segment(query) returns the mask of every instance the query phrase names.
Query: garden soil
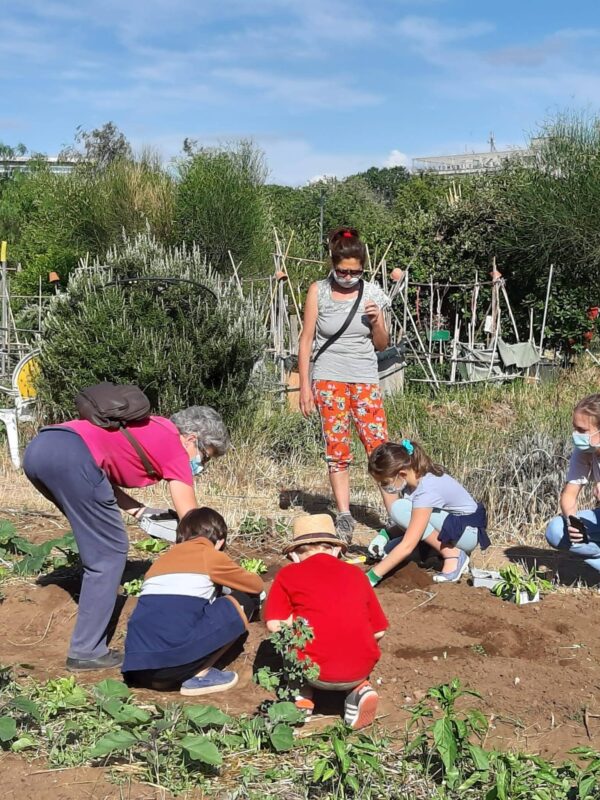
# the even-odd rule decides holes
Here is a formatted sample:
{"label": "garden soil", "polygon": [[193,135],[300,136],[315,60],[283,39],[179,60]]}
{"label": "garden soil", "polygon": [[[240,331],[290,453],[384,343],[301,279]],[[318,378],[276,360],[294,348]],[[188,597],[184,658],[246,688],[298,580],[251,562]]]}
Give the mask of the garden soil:
{"label": "garden soil", "polygon": [[[482,696],[464,700],[480,707],[491,722],[487,745],[536,753],[553,759],[566,757],[569,749],[582,744],[600,748],[600,694],[600,595],[594,590],[558,591],[545,596],[541,603],[518,607],[495,598],[488,590],[472,588],[465,579],[458,585],[433,584],[430,573],[411,562],[381,584],[376,591],[392,626],[381,643],[382,657],[371,678],[380,695],[379,717],[381,725],[401,736],[408,716],[407,708],[423,697],[429,687],[460,677],[462,683]],[[73,576],[56,574],[40,581],[11,581],[3,587],[5,598],[0,605],[0,663],[13,665],[19,680],[31,676],[41,680],[65,675],[65,656],[77,609]],[[164,797],[151,787],[141,786],[124,795],[105,780],[102,770],[89,768],[47,772],[45,765],[8,754],[0,757],[4,799],[71,800],[82,798],[112,800],[123,796],[141,800]],[[233,714],[252,714],[267,695],[252,683],[253,668],[269,659],[263,624],[253,622],[244,650],[231,664],[241,678],[234,690],[205,700]],[[122,602],[112,646],[122,647],[128,618],[137,600],[130,598]],[[179,694],[136,691],[142,701],[176,702]],[[317,711],[329,715],[336,714],[336,697],[320,696]],[[83,683],[93,683],[107,676],[120,677],[118,670],[111,672],[83,673],[77,678]],[[130,562],[129,572],[144,572],[147,564]],[[331,722],[331,716],[317,717],[311,727]],[[281,562],[271,559],[268,577],[272,577]]]}

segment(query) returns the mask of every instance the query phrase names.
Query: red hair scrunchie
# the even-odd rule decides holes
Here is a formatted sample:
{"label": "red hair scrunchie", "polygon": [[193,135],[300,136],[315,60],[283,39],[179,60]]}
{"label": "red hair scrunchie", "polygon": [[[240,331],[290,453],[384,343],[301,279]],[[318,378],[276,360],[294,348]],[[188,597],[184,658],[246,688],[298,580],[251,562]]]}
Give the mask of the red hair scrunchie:
{"label": "red hair scrunchie", "polygon": [[344,231],[342,234],[343,238],[352,238],[353,236],[353,234],[349,231]]}

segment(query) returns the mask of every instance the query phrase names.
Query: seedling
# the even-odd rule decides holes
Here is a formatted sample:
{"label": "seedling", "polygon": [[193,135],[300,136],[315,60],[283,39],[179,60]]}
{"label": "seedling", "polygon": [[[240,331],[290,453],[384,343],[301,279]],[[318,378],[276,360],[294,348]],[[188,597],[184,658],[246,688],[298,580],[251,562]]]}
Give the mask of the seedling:
{"label": "seedling", "polygon": [[286,700],[292,698],[295,693],[292,687],[297,687],[306,681],[318,678],[320,668],[308,657],[301,657],[302,650],[308,642],[312,641],[314,637],[313,630],[303,618],[297,618],[289,625],[282,625],[280,629],[269,637],[274,649],[280,656],[282,660],[281,670],[273,670],[267,666],[259,668],[254,677],[255,682],[267,691],[274,692],[280,700]]}
{"label": "seedling", "polygon": [[491,591],[497,596],[520,605],[539,600],[540,592],[546,592],[552,590],[552,583],[539,575],[538,571],[534,567],[526,574],[516,564],[510,564],[500,570],[500,581]]}
{"label": "seedling", "polygon": [[147,538],[134,543],[134,547],[142,552],[151,553],[159,553],[169,548],[169,543],[161,539]]}
{"label": "seedling", "polygon": [[270,525],[269,520],[259,515],[253,513],[249,513],[242,519],[238,530],[239,534],[250,539],[253,538],[262,539],[269,533]]}
{"label": "seedling", "polygon": [[136,597],[140,595],[143,583],[143,576],[142,578],[134,579],[123,584],[123,589],[124,593],[128,596],[132,596]]}
{"label": "seedling", "polygon": [[259,558],[243,558],[240,560],[240,564],[245,570],[259,575],[264,574],[267,570],[267,566],[263,560]]}

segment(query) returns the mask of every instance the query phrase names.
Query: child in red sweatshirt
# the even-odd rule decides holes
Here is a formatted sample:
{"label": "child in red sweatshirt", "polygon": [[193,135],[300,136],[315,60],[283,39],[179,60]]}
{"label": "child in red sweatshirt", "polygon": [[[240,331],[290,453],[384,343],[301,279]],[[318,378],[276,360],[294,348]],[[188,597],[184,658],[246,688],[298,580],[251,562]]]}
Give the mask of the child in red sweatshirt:
{"label": "child in red sweatshirt", "polygon": [[344,721],[355,730],[370,724],[375,719],[378,697],[367,679],[380,657],[378,642],[389,625],[367,577],[358,567],[339,560],[339,556],[348,546],[337,537],[332,518],[325,514],[300,517],[294,521],[293,541],[283,550],[293,562],[279,571],[274,581],[265,604],[264,617],[268,629],[273,633],[296,618],[305,618],[315,637],[303,648],[302,655],[307,656],[319,667],[319,676],[299,688],[296,705],[310,715],[315,707],[312,698],[313,688],[346,692]]}

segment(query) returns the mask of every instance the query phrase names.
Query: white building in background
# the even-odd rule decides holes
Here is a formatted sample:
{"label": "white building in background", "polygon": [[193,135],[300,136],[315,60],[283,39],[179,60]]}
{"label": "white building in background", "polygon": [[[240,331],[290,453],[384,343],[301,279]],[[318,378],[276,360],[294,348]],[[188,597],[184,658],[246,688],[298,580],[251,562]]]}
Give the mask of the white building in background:
{"label": "white building in background", "polygon": [[[0,176],[10,175],[16,172],[25,172],[29,169],[32,161],[38,162],[38,158],[27,156],[17,156],[10,158],[4,158],[0,157]],[[42,156],[41,159],[48,167],[51,172],[58,174],[67,174],[74,170],[77,164],[82,162],[56,156],[52,157]]]}
{"label": "white building in background", "polygon": [[428,156],[412,158],[412,171],[418,173],[435,173],[443,175],[454,176],[462,174],[480,174],[499,170],[509,162],[517,160],[526,164],[535,160],[541,143],[541,139],[532,139],[528,147],[524,148],[514,147],[502,150],[496,150],[493,134],[490,138],[490,150],[486,152],[466,152],[461,154]]}

